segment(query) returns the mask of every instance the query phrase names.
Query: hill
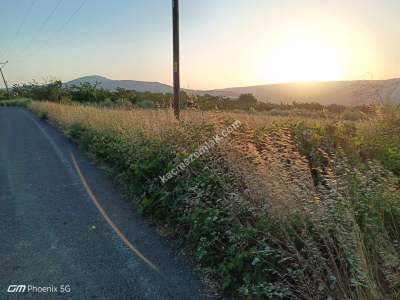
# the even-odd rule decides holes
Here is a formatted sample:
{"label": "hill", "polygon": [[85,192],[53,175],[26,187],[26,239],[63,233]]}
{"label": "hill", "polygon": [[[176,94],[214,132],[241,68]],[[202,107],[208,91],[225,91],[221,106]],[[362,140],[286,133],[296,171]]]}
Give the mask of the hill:
{"label": "hill", "polygon": [[65,83],[65,86],[79,85],[81,83],[87,82],[93,84],[97,84],[101,87],[105,89],[114,91],[118,88],[123,88],[127,90],[135,90],[139,92],[143,92],[164,93],[172,92],[172,87],[168,85],[157,82],[136,81],[132,80],[114,80],[104,77],[96,75],[87,76],[76,79]]}
{"label": "hill", "polygon": [[293,83],[277,84],[230,88],[206,91],[200,92],[204,94],[208,93],[212,95],[217,95],[229,97],[235,97],[241,94],[247,93],[251,93],[257,97],[260,101],[279,102],[317,102],[323,104],[334,104],[356,105],[379,101],[390,101],[400,103],[400,79],[393,79],[389,80],[378,80],[342,81],[324,82],[302,83]]}
{"label": "hill", "polygon": [[[272,84],[243,87],[238,87],[210,90],[187,90],[188,92],[199,95],[207,94],[232,98],[237,97],[241,94],[251,93],[261,101],[268,102],[317,102],[323,104],[333,104],[356,105],[380,101],[388,101],[400,103],[400,78],[396,79],[384,80],[333,81],[329,82],[295,83]],[[115,90],[119,87],[129,90],[135,90],[141,92],[154,92],[167,93],[172,92],[172,87],[168,85],[157,82],[152,82],[128,80],[113,80],[100,76],[94,75],[79,78],[65,83],[66,86],[77,85],[83,82],[98,83],[100,87],[109,90]]]}

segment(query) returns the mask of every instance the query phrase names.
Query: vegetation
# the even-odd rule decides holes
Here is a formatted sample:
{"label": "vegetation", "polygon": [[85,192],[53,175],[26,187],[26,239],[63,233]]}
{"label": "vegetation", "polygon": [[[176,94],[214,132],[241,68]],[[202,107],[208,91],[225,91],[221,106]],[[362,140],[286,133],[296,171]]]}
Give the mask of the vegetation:
{"label": "vegetation", "polygon": [[8,99],[8,95],[6,89],[0,89],[0,101],[2,100],[6,100]]}
{"label": "vegetation", "polygon": [[32,100],[26,99],[13,99],[11,100],[4,100],[0,101],[0,107],[5,107],[9,106],[16,107],[27,107],[31,101]]}
{"label": "vegetation", "polygon": [[[72,139],[94,155],[98,161],[108,166],[117,180],[126,185],[138,211],[160,225],[163,230],[184,240],[210,278],[217,282],[222,292],[244,299],[400,299],[400,191],[399,187],[400,129],[400,112],[392,107],[382,108],[365,120],[357,122],[340,119],[318,119],[301,117],[275,116],[265,113],[183,111],[181,123],[176,122],[171,111],[164,109],[124,109],[74,104],[69,105],[46,102],[32,102],[31,109],[64,129]],[[201,156],[175,177],[163,184],[160,178],[235,120],[239,120],[243,125],[205,155]]]}
{"label": "vegetation", "polygon": [[[172,104],[172,95],[168,94],[132,91],[121,89],[114,91],[105,90],[95,85],[88,83],[83,83],[78,86],[64,87],[61,81],[52,81],[46,84],[39,84],[35,82],[27,84],[13,86],[12,93],[15,97],[23,97],[35,100],[46,100],[54,102],[67,104],[72,102],[76,102],[101,106],[112,107],[122,107],[126,109],[137,108],[170,108]],[[365,105],[357,107],[348,107],[340,105],[331,105],[325,106],[318,103],[267,103],[258,101],[252,94],[244,94],[236,98],[229,98],[205,94],[201,96],[187,93],[183,91],[181,93],[181,104],[182,108],[206,111],[236,111],[234,110],[246,111],[250,113],[267,112],[272,116],[294,117],[327,118],[344,119],[354,121],[364,119],[369,117],[371,113],[369,106]]]}

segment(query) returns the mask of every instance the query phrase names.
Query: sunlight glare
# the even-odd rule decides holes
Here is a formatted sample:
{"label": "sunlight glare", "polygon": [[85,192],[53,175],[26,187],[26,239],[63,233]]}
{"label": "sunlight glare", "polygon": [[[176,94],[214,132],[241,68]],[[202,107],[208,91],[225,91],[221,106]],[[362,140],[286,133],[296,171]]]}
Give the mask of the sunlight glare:
{"label": "sunlight glare", "polygon": [[276,82],[294,82],[323,81],[338,80],[343,77],[345,72],[343,58],[341,57],[340,48],[328,41],[316,38],[300,39],[292,39],[284,41],[272,50],[269,54],[266,68]]}

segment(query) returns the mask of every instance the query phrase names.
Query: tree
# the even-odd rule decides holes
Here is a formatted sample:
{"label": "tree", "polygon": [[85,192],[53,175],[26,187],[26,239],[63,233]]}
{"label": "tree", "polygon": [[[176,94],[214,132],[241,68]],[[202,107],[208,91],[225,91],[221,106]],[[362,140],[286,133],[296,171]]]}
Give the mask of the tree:
{"label": "tree", "polygon": [[8,96],[6,91],[2,89],[0,89],[0,100],[4,100],[8,99]]}
{"label": "tree", "polygon": [[252,105],[253,103],[253,105],[257,103],[257,100],[253,94],[241,94],[238,99],[239,104],[240,103]]}

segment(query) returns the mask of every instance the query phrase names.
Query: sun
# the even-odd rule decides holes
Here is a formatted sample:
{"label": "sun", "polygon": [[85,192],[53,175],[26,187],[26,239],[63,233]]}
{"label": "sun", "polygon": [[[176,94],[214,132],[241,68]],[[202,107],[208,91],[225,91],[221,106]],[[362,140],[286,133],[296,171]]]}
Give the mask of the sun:
{"label": "sun", "polygon": [[340,80],[344,76],[345,68],[341,53],[341,48],[329,41],[319,38],[306,38],[293,39],[283,41],[278,45],[270,50],[265,68],[270,76],[277,82],[299,82],[322,81]]}

